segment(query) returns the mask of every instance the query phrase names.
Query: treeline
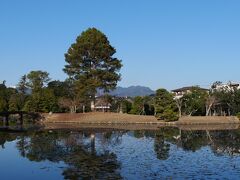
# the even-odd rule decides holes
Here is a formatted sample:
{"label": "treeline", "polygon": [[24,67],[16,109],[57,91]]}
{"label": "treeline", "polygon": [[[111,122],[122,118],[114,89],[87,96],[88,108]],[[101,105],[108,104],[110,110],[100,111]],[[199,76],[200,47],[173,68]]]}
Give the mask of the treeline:
{"label": "treeline", "polygon": [[13,111],[41,112],[63,112],[65,111],[64,107],[60,106],[59,101],[60,97],[63,98],[69,95],[69,89],[67,89],[67,83],[58,81],[50,81],[49,76],[47,72],[39,71],[32,71],[28,74],[23,76],[22,77],[16,88],[12,88],[6,87],[5,83],[0,84],[0,112]]}
{"label": "treeline", "polygon": [[[215,82],[209,92],[198,87],[194,87],[188,92],[177,98],[170,92],[165,89],[161,89],[157,90],[155,95],[140,97],[140,96],[133,98],[126,98],[112,97],[106,93],[103,97],[107,102],[111,104],[111,110],[109,111],[141,115],[154,115],[161,119],[168,121],[175,120],[182,116],[214,116],[218,115],[225,116],[237,115],[240,111],[240,90],[236,87],[231,87],[231,88],[223,86],[220,88],[216,88],[216,84]],[[49,112],[69,112],[73,113],[80,112],[87,112],[91,111],[91,102],[94,101],[94,97],[81,98],[76,96],[78,90],[75,83],[71,79],[67,79],[64,81],[50,81],[49,74],[43,71],[31,71],[29,74],[22,76],[16,88],[7,88],[4,81],[0,86],[0,112],[13,111],[42,112],[48,113]]]}
{"label": "treeline", "polygon": [[121,78],[120,70],[123,62],[114,56],[116,52],[115,48],[111,46],[105,34],[95,28],[90,28],[80,34],[65,54],[65,58],[66,64],[63,70],[69,77],[64,81],[51,81],[47,72],[43,71],[32,71],[21,78],[16,89],[6,87],[4,81],[0,86],[0,112],[13,111],[44,112],[69,112],[73,113],[80,112],[87,112],[91,110],[91,104],[95,99],[98,89],[102,90],[106,94],[104,97],[107,102],[111,103],[111,111],[143,115],[154,115],[160,119],[168,121],[176,120],[183,115],[188,116],[207,115],[236,115],[240,110],[240,90],[234,87],[228,88],[215,88],[222,84],[219,82],[214,83],[212,88],[209,92],[198,87],[193,87],[189,93],[185,93],[182,97],[176,98],[173,93],[169,92],[165,89],[161,89],[157,90],[155,95],[151,96],[130,98],[125,99],[108,96],[108,92],[116,88],[118,82]]}
{"label": "treeline", "polygon": [[134,98],[129,110],[128,113],[137,114],[154,115],[160,119],[168,121],[173,121],[178,119],[182,116],[240,116],[240,89],[238,89],[238,86],[231,86],[227,85],[225,86],[220,82],[215,82],[209,90],[205,90],[196,86],[191,88],[189,92],[185,93],[181,96],[176,96],[171,92],[169,92],[165,89],[157,89],[155,96],[138,97]]}

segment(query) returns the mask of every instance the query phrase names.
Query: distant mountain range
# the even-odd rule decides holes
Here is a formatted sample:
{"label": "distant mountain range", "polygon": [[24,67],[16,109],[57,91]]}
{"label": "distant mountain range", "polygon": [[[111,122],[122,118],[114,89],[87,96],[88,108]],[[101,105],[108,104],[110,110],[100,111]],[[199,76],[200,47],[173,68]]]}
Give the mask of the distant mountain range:
{"label": "distant mountain range", "polygon": [[[155,94],[155,91],[151,90],[149,87],[139,86],[131,86],[129,87],[118,87],[114,90],[109,93],[111,95],[120,97],[124,97],[128,96],[128,97],[145,96]],[[103,95],[103,91],[99,90],[98,92],[98,96]]]}

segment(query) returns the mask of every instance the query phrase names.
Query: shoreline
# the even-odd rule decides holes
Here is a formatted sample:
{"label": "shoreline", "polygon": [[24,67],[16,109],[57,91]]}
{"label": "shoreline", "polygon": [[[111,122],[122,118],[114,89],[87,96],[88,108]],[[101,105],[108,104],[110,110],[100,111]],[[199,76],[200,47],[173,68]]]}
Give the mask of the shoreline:
{"label": "shoreline", "polygon": [[65,113],[43,114],[44,120],[41,122],[46,126],[54,126],[52,125],[59,126],[56,124],[61,124],[62,126],[66,126],[69,124],[74,124],[77,126],[81,125],[84,126],[116,126],[114,125],[127,126],[125,125],[131,126],[135,125],[142,126],[169,126],[173,127],[193,125],[195,126],[204,125],[209,125],[213,126],[233,124],[240,124],[240,122],[238,118],[234,116],[201,116],[181,117],[178,121],[166,122],[161,120],[157,120],[157,118],[153,116],[149,116],[135,115],[128,114],[110,113],[95,112],[93,113],[79,113],[75,114]]}
{"label": "shoreline", "polygon": [[206,130],[212,131],[217,130],[229,130],[238,129],[240,125],[239,123],[231,124],[210,124],[186,125],[167,125],[159,124],[161,125],[153,124],[93,124],[73,123],[45,123],[44,125],[44,129],[47,130],[98,130],[158,130],[162,128],[177,128],[181,130],[189,131]]}

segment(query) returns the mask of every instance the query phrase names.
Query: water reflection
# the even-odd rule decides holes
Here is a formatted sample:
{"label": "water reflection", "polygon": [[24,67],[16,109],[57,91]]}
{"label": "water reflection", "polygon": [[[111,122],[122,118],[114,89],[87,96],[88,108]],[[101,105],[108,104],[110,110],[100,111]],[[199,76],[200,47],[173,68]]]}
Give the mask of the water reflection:
{"label": "water reflection", "polygon": [[[57,164],[63,162],[67,165],[62,170],[62,176],[66,179],[120,179],[127,178],[131,179],[130,174],[133,172],[127,169],[132,168],[136,170],[149,166],[147,160],[155,165],[152,168],[146,179],[153,179],[163,177],[169,177],[165,175],[171,173],[166,170],[170,162],[172,168],[181,171],[174,164],[175,158],[186,156],[190,154],[183,154],[182,151],[194,153],[202,149],[207,147],[212,151],[207,153],[211,156],[211,152],[217,157],[238,157],[240,153],[240,129],[223,131],[215,130],[211,131],[207,130],[199,130],[195,131],[187,130],[182,130],[175,128],[165,127],[155,131],[149,130],[145,131],[141,130],[135,131],[90,130],[86,131],[46,131],[22,133],[23,134],[0,132],[0,154],[2,149],[4,149],[7,142],[15,141],[19,156],[24,157],[33,162],[49,161]],[[198,169],[191,169],[192,177],[198,176]],[[138,161],[144,164],[141,166],[135,165],[135,167],[130,167],[130,164]],[[141,178],[148,173],[143,170],[144,175],[139,175]],[[240,165],[240,161],[238,158],[235,164]],[[160,165],[164,165],[164,169],[159,170]],[[202,159],[201,154],[198,154],[198,158]],[[180,177],[189,177],[185,175],[178,176]],[[137,146],[141,141],[140,148]],[[240,175],[236,170],[237,176]],[[131,177],[138,176],[136,174]],[[159,164],[166,162],[166,164]]]}
{"label": "water reflection", "polygon": [[[119,164],[116,159],[116,155],[113,154],[106,151],[98,155],[95,149],[95,138],[93,135],[86,133],[75,133],[63,132],[59,131],[53,132],[41,132],[32,134],[28,136],[27,143],[22,146],[19,140],[17,148],[18,147],[21,154],[25,154],[28,159],[32,161],[43,161],[48,160],[54,162],[64,161],[69,167],[63,170],[63,175],[65,179],[76,179],[80,178],[103,179],[109,178],[116,179],[120,179],[120,174],[116,171],[119,167]],[[85,141],[90,139],[90,143],[86,143]]]}

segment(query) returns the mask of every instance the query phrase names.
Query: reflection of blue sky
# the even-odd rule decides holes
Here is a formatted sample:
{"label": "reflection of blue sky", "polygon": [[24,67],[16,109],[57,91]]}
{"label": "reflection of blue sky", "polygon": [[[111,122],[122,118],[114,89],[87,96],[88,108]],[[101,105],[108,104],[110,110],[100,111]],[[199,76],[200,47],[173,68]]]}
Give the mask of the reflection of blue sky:
{"label": "reflection of blue sky", "polygon": [[[98,154],[101,154],[107,151],[114,153],[117,157],[118,162],[121,164],[121,169],[119,169],[122,177],[126,179],[136,180],[143,179],[164,179],[168,178],[179,179],[192,179],[197,177],[199,179],[220,179],[224,178],[231,179],[237,179],[240,175],[240,157],[238,153],[236,156],[230,156],[226,154],[217,155],[213,153],[210,146],[204,146],[195,152],[191,151],[186,151],[172,143],[164,142],[170,144],[169,158],[165,160],[158,160],[154,148],[155,139],[151,137],[147,137],[135,138],[133,132],[134,131],[123,132],[125,131],[114,131],[109,139],[102,137],[107,133],[96,133],[95,140],[95,147]],[[64,163],[53,163],[49,161],[44,161],[38,162],[30,161],[26,158],[22,157],[16,147],[17,140],[5,143],[5,149],[0,148],[0,168],[1,180],[22,179],[40,180],[45,179],[61,179],[63,178],[61,174],[66,166]],[[90,145],[91,143],[90,136],[76,136],[80,142],[89,147],[88,151],[90,151]]]}
{"label": "reflection of blue sky", "polygon": [[[113,146],[110,144],[107,149],[111,152],[115,153],[119,162],[120,160],[121,166],[121,175],[127,179],[135,180],[142,179],[164,179],[168,178],[179,179],[192,179],[197,176],[200,179],[212,178],[213,179],[221,179],[224,177],[231,179],[235,179],[240,176],[240,157],[220,156],[216,156],[209,147],[203,147],[195,152],[189,151],[185,151],[175,145],[170,143],[171,147],[169,152],[170,156],[167,160],[158,160],[154,151],[154,138],[144,138],[137,139],[130,135],[130,136],[126,134],[122,136],[122,140],[120,144],[116,144]],[[97,149],[102,147],[99,143]]]}
{"label": "reflection of blue sky", "polygon": [[58,179],[62,179],[62,168],[66,166],[61,162],[57,164],[48,161],[40,162],[29,161],[28,159],[21,156],[16,148],[16,141],[12,141],[5,144],[5,149],[0,149],[0,175],[1,173],[0,179],[3,180],[13,180],[17,179],[26,180],[43,180]]}

